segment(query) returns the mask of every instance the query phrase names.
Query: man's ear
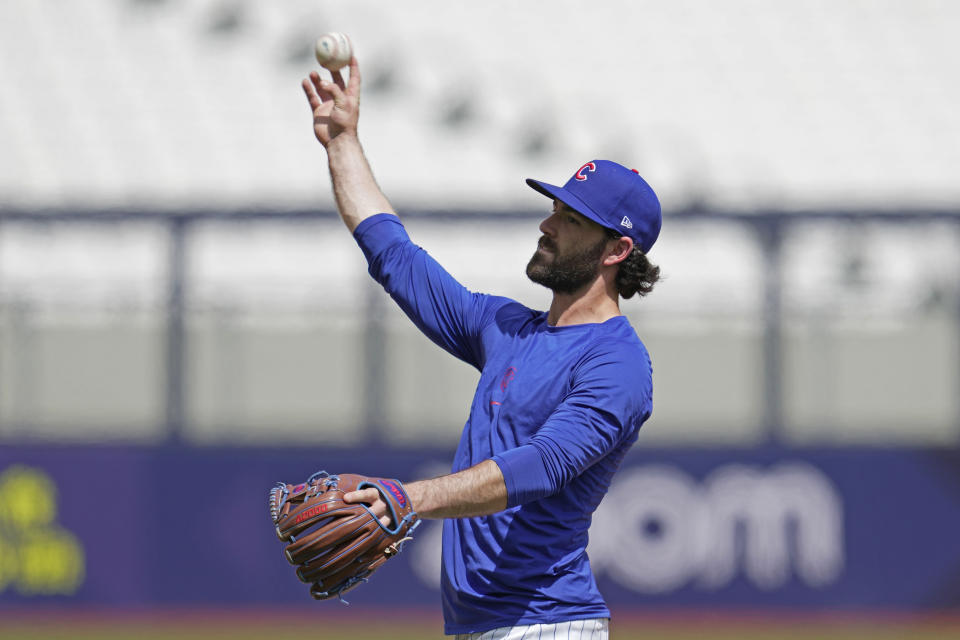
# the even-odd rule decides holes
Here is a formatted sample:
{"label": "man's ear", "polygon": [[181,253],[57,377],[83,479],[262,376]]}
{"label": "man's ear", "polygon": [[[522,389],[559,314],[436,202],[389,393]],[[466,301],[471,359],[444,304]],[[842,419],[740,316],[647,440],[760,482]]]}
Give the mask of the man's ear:
{"label": "man's ear", "polygon": [[603,262],[604,266],[614,265],[623,261],[629,256],[633,249],[634,245],[632,239],[626,236],[622,236],[608,244],[608,252]]}

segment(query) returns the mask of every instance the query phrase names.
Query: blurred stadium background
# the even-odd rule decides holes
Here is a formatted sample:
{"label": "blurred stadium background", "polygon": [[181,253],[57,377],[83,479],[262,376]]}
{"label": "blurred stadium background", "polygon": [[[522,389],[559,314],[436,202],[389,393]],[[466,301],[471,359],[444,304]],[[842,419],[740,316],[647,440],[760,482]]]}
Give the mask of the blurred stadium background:
{"label": "blurred stadium background", "polygon": [[[666,277],[649,299],[622,305],[654,356],[655,409],[613,493],[598,513],[589,553],[614,611],[614,637],[822,637],[957,637],[960,633],[960,116],[960,4],[947,1],[757,0],[452,2],[185,0],[7,0],[0,5],[0,637],[122,637],[135,634],[264,637],[293,625],[330,637],[440,637],[435,527],[355,595],[353,608],[311,603],[284,564],[262,507],[269,485],[325,466],[407,478],[446,472],[478,374],[428,344],[368,279],[362,257],[336,218],[322,151],[313,138],[299,80],[313,67],[312,41],[328,29],[350,33],[364,73],[362,137],[376,175],[415,238],[471,289],[496,292],[542,308],[550,298],[522,276],[547,206],[522,178],[562,181],[584,160],[605,156],[635,167],[657,188],[665,209],[664,233],[651,255]],[[404,633],[367,624],[373,606],[399,613]],[[331,616],[356,618],[357,627],[331,627]]]}

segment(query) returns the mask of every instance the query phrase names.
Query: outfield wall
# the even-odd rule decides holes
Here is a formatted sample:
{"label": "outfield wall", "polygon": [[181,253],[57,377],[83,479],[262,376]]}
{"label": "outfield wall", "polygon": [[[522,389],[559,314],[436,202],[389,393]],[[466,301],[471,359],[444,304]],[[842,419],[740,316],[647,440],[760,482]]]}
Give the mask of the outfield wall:
{"label": "outfield wall", "polygon": [[[604,595],[617,609],[704,608],[731,610],[960,610],[960,451],[943,449],[634,449],[595,518],[589,552]],[[295,480],[321,468],[375,473],[406,479],[443,473],[452,455],[448,450],[400,449],[295,449],[11,446],[0,449],[0,608],[27,609],[37,606],[119,607],[313,604],[285,561],[267,516],[266,492],[278,479]],[[355,603],[437,606],[439,523],[426,521],[407,550],[347,599]]]}

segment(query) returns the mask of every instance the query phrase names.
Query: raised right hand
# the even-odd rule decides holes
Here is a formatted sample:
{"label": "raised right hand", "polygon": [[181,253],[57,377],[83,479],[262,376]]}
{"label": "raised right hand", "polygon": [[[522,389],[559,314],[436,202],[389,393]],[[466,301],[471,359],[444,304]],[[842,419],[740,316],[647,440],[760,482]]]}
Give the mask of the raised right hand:
{"label": "raised right hand", "polygon": [[316,138],[326,148],[336,137],[344,134],[356,136],[359,114],[360,74],[356,57],[352,57],[349,66],[349,79],[346,84],[340,71],[332,72],[333,82],[321,78],[318,72],[311,72],[309,78],[302,81],[302,87],[313,112],[313,125]]}

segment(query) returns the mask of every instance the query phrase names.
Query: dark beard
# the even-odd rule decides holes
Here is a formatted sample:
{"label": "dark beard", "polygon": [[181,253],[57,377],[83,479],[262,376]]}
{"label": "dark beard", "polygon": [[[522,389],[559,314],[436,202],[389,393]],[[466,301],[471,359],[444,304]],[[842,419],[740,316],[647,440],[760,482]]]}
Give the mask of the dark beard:
{"label": "dark beard", "polygon": [[[588,284],[597,276],[599,260],[605,248],[606,240],[602,240],[595,245],[572,255],[560,255],[553,253],[554,259],[552,264],[548,263],[545,256],[538,251],[534,253],[526,268],[526,275],[534,282],[544,286],[556,293],[573,294]],[[548,238],[542,237],[540,245],[555,250],[555,246]]]}

